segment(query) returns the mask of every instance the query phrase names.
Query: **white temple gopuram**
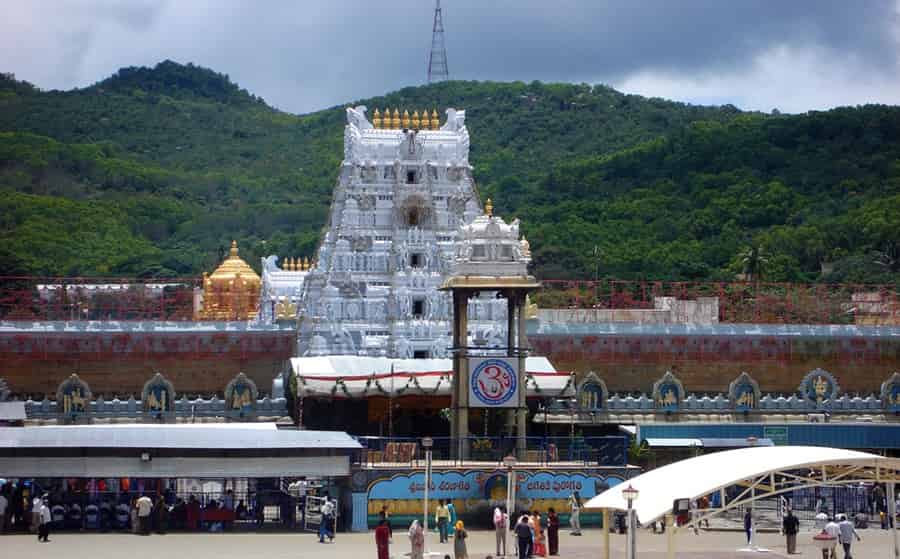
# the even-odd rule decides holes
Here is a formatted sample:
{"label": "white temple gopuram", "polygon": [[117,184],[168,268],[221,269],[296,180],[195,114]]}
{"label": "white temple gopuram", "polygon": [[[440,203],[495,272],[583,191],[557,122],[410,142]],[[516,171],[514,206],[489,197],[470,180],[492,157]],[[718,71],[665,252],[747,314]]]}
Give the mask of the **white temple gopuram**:
{"label": "white temple gopuram", "polygon": [[[465,110],[446,109],[447,121],[441,126],[436,113],[375,112],[369,121],[366,107],[347,108],[343,159],[330,211],[327,231],[322,239],[315,264],[307,270],[287,270],[271,257],[264,260],[263,277],[261,320],[276,320],[295,308],[299,327],[297,356],[349,355],[400,358],[441,358],[449,356],[452,313],[449,294],[437,290],[449,276],[459,247],[459,232],[483,213],[469,162],[469,134],[465,124]],[[485,294],[470,305],[469,345],[488,348],[505,344],[506,302]]]}

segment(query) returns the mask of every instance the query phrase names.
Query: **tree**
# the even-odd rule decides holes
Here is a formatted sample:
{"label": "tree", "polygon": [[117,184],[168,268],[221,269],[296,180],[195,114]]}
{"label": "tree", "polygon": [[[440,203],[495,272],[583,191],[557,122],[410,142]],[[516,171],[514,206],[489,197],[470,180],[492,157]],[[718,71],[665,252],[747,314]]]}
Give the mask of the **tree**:
{"label": "tree", "polygon": [[766,267],[769,261],[757,244],[753,244],[745,249],[739,256],[742,272],[747,281],[751,281],[757,284],[761,281]]}

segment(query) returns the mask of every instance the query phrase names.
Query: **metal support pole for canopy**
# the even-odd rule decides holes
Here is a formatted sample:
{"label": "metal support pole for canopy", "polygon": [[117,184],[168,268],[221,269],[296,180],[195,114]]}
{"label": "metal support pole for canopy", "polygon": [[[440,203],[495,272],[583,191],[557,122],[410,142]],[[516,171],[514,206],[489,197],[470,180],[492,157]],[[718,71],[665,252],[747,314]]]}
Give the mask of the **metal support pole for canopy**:
{"label": "metal support pole for canopy", "polygon": [[896,523],[896,517],[895,488],[896,482],[892,480],[887,482],[887,505],[889,517],[889,526],[892,532],[892,536],[894,559],[900,559],[900,542],[898,542],[898,535]]}
{"label": "metal support pole for canopy", "polygon": [[666,529],[666,535],[667,551],[666,555],[667,559],[675,559],[675,533],[676,529],[673,514],[667,514],[664,518],[664,529]]}
{"label": "metal support pole for canopy", "polygon": [[603,536],[603,559],[611,559],[610,550],[610,519],[611,517],[609,509],[603,509],[602,512]]}

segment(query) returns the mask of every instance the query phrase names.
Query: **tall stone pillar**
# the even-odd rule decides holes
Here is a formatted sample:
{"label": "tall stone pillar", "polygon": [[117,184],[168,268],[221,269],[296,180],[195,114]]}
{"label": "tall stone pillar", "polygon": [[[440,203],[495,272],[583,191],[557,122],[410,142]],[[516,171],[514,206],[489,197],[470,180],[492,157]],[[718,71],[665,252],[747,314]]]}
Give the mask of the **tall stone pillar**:
{"label": "tall stone pillar", "polygon": [[468,353],[467,349],[468,341],[468,301],[471,294],[465,290],[453,291],[454,316],[453,329],[453,373],[451,397],[451,437],[456,445],[455,458],[466,459],[468,455],[468,446],[466,438],[469,434],[468,417],[469,408],[468,399]]}
{"label": "tall stone pillar", "polygon": [[513,346],[518,360],[518,366],[520,387],[519,394],[519,402],[517,410],[517,451],[520,460],[526,459],[527,435],[527,386],[526,382],[527,376],[526,360],[527,356],[527,340],[525,322],[526,315],[525,300],[525,291],[519,290],[510,295],[515,299],[516,321],[516,342]]}

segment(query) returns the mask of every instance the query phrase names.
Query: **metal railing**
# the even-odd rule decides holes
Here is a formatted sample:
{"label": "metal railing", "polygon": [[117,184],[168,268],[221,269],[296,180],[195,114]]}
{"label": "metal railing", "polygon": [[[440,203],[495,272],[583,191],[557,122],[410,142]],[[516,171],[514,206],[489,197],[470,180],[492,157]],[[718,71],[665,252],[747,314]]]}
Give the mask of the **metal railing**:
{"label": "metal railing", "polygon": [[[524,448],[519,448],[520,439],[514,436],[472,436],[464,438],[432,437],[432,460],[456,463],[475,461],[502,464],[505,456],[514,455],[521,462],[547,465],[552,463],[571,462],[587,465],[622,466],[627,463],[628,438],[623,436],[608,436],[590,437],[576,436],[524,437]],[[357,463],[368,466],[391,464],[415,465],[424,460],[425,455],[419,438],[407,437],[372,437],[362,436],[357,438],[364,448],[357,456]]]}
{"label": "metal railing", "polygon": [[845,324],[894,325],[900,324],[900,298],[897,285],[748,282],[691,282],[599,280],[563,280],[543,279],[541,288],[532,298],[540,308],[614,310],[654,310],[657,298],[668,297],[681,301],[695,301],[700,298],[715,298],[717,306],[712,312],[719,323]]}
{"label": "metal railing", "polygon": [[[900,325],[900,298],[897,285],[751,282],[692,282],[624,280],[559,280],[541,279],[542,287],[532,298],[543,309],[654,310],[656,298],[669,297],[681,301],[695,301],[699,298],[715,298],[716,306],[710,311],[719,323],[846,324]],[[194,289],[202,284],[200,278],[96,278],[0,276],[0,320],[74,321],[95,320],[105,321],[152,320],[189,321],[193,319]]]}

